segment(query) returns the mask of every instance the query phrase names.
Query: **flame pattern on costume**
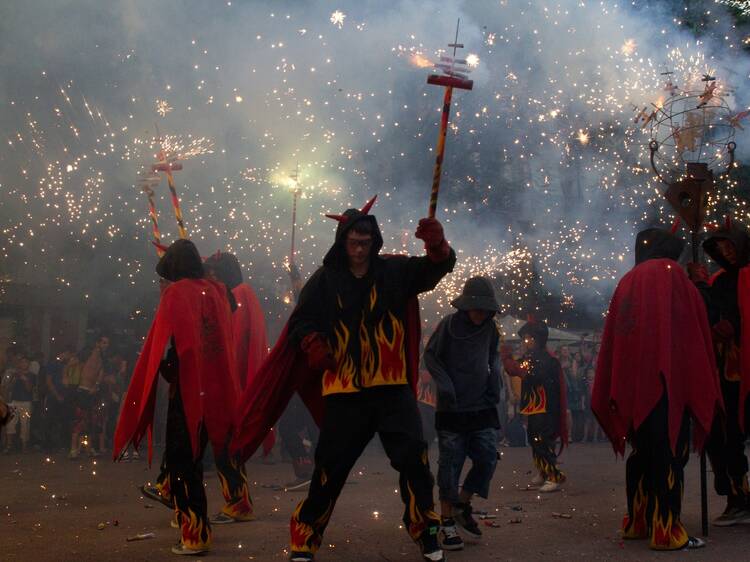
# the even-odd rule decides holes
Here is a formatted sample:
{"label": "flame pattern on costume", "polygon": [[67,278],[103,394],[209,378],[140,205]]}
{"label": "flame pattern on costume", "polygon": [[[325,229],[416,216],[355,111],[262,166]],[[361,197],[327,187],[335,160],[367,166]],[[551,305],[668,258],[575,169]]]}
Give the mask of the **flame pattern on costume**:
{"label": "flame pattern on costume", "polygon": [[330,370],[326,370],[323,377],[323,395],[335,393],[352,391],[353,387],[352,383],[355,373],[355,363],[347,351],[349,345],[350,333],[344,322],[340,320],[334,330],[336,340],[336,344],[334,348],[334,356],[337,366],[336,372]]}
{"label": "flame pattern on costume", "polygon": [[526,415],[542,414],[547,412],[547,398],[545,389],[541,384],[536,386],[532,387],[524,401],[526,405],[524,407],[519,413]]}
{"label": "flame pattern on costume", "polygon": [[244,465],[240,465],[236,459],[228,459],[221,462],[217,457],[217,473],[219,478],[221,489],[225,502],[222,512],[237,521],[250,521],[255,519],[252,501],[250,497],[246,474]]}
{"label": "flame pattern on costume", "polygon": [[323,532],[328,524],[333,510],[333,502],[330,502],[327,508],[319,518],[311,525],[305,523],[300,520],[300,514],[305,502],[301,501],[291,516],[290,523],[290,547],[292,551],[299,552],[309,552],[314,554],[319,548],[321,544]]}
{"label": "flame pattern on costume", "polygon": [[557,468],[555,464],[549,462],[545,456],[538,454],[537,450],[533,450],[532,455],[534,465],[540,474],[547,480],[552,482],[563,483],[566,479],[565,474]]}
{"label": "flame pattern on costume", "polygon": [[672,550],[681,549],[688,542],[688,536],[684,527],[677,517],[675,517],[671,510],[666,509],[664,514],[661,513],[658,497],[654,499],[654,511],[652,521],[652,530],[651,534],[650,547],[657,550]]}
{"label": "flame pattern on costume", "polygon": [[177,517],[181,525],[181,543],[192,550],[203,550],[209,548],[212,541],[211,530],[208,521],[198,516],[192,509],[188,508],[185,512],[177,508]]}
{"label": "flame pattern on costume", "polygon": [[418,387],[418,401],[427,405],[434,407],[436,407],[437,404],[435,392],[431,383],[420,383]]}
{"label": "flame pattern on costume", "polygon": [[624,516],[622,526],[622,537],[625,539],[644,539],[648,537],[649,533],[647,518],[648,500],[648,496],[644,490],[644,479],[642,476],[639,481],[635,494],[629,506],[629,510],[632,510],[632,517],[630,512]]}
{"label": "flame pattern on costume", "polygon": [[720,343],[716,344],[717,357],[723,357],[723,363],[722,376],[726,381],[735,382],[740,382],[741,378],[740,348],[733,342],[728,344]]}
{"label": "flame pattern on costume", "polygon": [[170,483],[170,479],[168,471],[164,470],[159,476],[159,478],[155,484],[155,486],[161,496],[165,502],[172,502],[172,496]]}

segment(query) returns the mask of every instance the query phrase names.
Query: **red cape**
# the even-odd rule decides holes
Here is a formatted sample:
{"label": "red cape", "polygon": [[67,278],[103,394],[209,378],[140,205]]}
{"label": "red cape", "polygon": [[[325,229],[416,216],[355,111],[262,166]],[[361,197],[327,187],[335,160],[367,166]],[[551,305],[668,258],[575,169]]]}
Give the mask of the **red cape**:
{"label": "red cape", "polygon": [[[231,453],[239,453],[243,461],[251,457],[283,413],[293,393],[297,391],[318,425],[323,421],[324,405],[322,393],[322,372],[309,370],[305,354],[288,339],[288,323],[284,328],[275,346],[255,377],[246,387],[241,398],[235,425],[237,431],[231,445]],[[419,305],[416,297],[409,301],[406,322],[406,352],[410,385],[415,394],[418,376],[420,333]]]}
{"label": "red cape", "polygon": [[231,327],[231,312],[224,285],[205,279],[184,279],[172,284],[164,290],[153,322],[135,368],[114,435],[113,455],[116,461],[131,443],[136,447],[147,432],[149,439],[149,463],[152,457],[151,441],[153,416],[160,364],[168,343],[173,338],[179,362],[179,385],[193,452],[196,457],[199,453],[200,425],[204,425],[215,451],[223,451],[233,426],[232,414],[235,410],[239,389],[235,366]]}
{"label": "red cape", "polygon": [[738,303],[740,314],[741,324],[740,335],[741,333],[740,350],[740,377],[739,418],[739,424],[744,433],[745,430],[745,410],[747,397],[750,392],[750,265],[740,269],[738,283]]}
{"label": "red cape", "polygon": [[247,381],[252,379],[268,355],[268,343],[264,313],[253,289],[245,283],[241,283],[231,290],[238,307],[232,315],[232,328],[235,347],[235,356],[240,386],[244,389]]}
{"label": "red cape", "polygon": [[696,449],[702,448],[717,409],[724,409],[722,400],[705,305],[699,292],[676,262],[666,259],[652,259],[637,265],[619,282],[611,302],[603,334],[592,393],[592,410],[612,443],[616,453],[624,454],[626,440],[631,430],[636,430],[648,416],[666,392],[668,401],[668,429],[671,447],[674,452],[684,410],[688,410],[696,421],[694,443]]}

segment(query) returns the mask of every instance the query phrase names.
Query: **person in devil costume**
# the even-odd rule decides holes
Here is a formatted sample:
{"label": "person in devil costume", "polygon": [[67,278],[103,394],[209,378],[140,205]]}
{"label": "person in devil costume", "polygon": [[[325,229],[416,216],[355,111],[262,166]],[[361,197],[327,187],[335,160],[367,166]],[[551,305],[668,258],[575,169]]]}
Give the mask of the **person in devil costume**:
{"label": "person in devil costume", "polygon": [[134,371],[115,432],[113,455],[117,461],[131,444],[136,448],[145,433],[149,435],[149,463],[152,457],[151,434],[157,384],[159,372],[170,383],[165,460],[165,465],[169,473],[170,493],[181,535],[180,541],[172,549],[173,554],[190,555],[206,552],[211,544],[211,528],[207,515],[207,504],[203,481],[202,456],[209,439],[216,454],[226,454],[239,388],[235,368],[231,328],[231,310],[226,288],[218,282],[205,279],[202,260],[194,244],[187,240],[178,240],[169,247],[157,265],[156,272],[172,283],[164,289],[154,320]]}
{"label": "person in devil costume", "polygon": [[537,475],[532,479],[531,486],[539,488],[539,493],[557,492],[567,476],[557,467],[557,453],[555,449],[559,437],[561,443],[560,450],[567,444],[568,436],[566,417],[567,409],[564,380],[560,363],[546,349],[549,332],[547,325],[543,321],[531,320],[522,326],[518,333],[522,340],[526,352],[520,362],[513,361],[509,346],[501,346],[501,355],[506,372],[511,376],[521,377],[521,414],[525,415],[527,420],[527,438],[532,450],[532,456]]}
{"label": "person in devil costume", "polygon": [[627,515],[623,518],[622,535],[624,539],[648,539],[650,548],[657,550],[691,549],[705,546],[705,542],[688,534],[680,519],[685,467],[689,457],[690,417],[694,422],[693,442],[697,450],[702,447],[715,416],[722,408],[719,382],[715,372],[709,325],[701,296],[677,262],[685,244],[672,233],[657,228],[641,231],[636,238],[635,267],[620,280],[611,301],[605,325],[592,392],[592,410],[612,444],[616,454],[624,455],[626,442],[633,448],[626,462]]}
{"label": "person in devil costume", "polygon": [[420,345],[417,294],[431,290],[453,267],[457,257],[444,238],[442,225],[435,219],[421,219],[415,236],[425,242],[426,257],[380,256],[383,241],[377,221],[369,212],[374,198],[361,210],[349,209],[342,215],[328,215],[338,221],[335,243],[301,292],[299,301],[283,333],[260,372],[257,385],[250,385],[242,397],[238,435],[233,447],[251,455],[283,411],[292,394],[297,390],[322,428],[315,454],[315,466],[308,496],[296,508],[290,520],[291,561],[313,560],[337,500],[352,467],[376,432],[393,466],[400,474],[401,497],[405,505],[403,521],[411,537],[420,546],[424,560],[444,560],[437,538],[440,521],[434,510],[433,491],[434,480],[430,471],[415,394]]}
{"label": "person in devil costume", "polygon": [[749,311],[740,307],[741,297],[750,291],[746,276],[750,271],[750,243],[747,232],[728,221],[720,228],[713,231],[703,243],[704,250],[721,269],[710,279],[704,265],[692,263],[687,266],[691,277],[703,294],[707,307],[712,333],[724,404],[726,409],[726,419],[716,419],[711,434],[706,444],[706,450],[714,472],[714,485],[716,493],[727,498],[725,509],[712,523],[716,526],[730,526],[740,523],[750,522],[750,488],[748,484],[748,462],[745,452],[745,441],[747,437],[748,413],[747,401],[750,372],[742,358],[748,356],[748,350],[743,345],[742,319],[747,320]]}

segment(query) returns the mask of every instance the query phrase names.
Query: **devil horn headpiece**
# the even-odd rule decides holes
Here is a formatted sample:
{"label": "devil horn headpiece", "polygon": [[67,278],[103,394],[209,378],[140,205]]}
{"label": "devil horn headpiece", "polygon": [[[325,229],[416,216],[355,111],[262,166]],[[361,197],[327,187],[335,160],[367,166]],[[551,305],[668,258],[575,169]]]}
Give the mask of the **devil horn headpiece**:
{"label": "devil horn headpiece", "polygon": [[[377,199],[377,195],[376,195],[368,201],[362,208],[360,212],[364,215],[368,215],[370,211]],[[345,215],[333,214],[326,214],[325,217],[338,221],[340,223],[346,223],[349,217]]]}

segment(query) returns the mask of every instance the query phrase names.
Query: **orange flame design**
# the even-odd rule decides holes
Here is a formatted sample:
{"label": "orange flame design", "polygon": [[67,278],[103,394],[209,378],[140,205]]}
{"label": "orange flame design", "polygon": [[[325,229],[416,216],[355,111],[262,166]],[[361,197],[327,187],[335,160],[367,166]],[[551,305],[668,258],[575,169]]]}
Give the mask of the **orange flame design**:
{"label": "orange flame design", "polygon": [[196,550],[200,550],[208,548],[211,543],[211,533],[206,521],[198,516],[192,509],[188,508],[187,513],[178,509],[179,518],[181,525],[181,536],[182,544],[191,549]]}
{"label": "orange flame design", "polygon": [[519,413],[527,415],[546,413],[547,399],[545,390],[543,386],[539,385],[532,388],[529,394],[527,404]]}
{"label": "orange flame design", "polygon": [[418,401],[431,406],[434,407],[436,406],[436,397],[431,385],[429,384],[423,384],[419,386],[418,397]]}
{"label": "orange flame design", "polygon": [[350,333],[343,321],[340,320],[337,327],[335,328],[336,344],[334,351],[334,357],[337,364],[337,368],[336,372],[328,370],[324,373],[323,380],[323,394],[325,395],[333,392],[350,391],[353,389],[352,380],[355,374],[355,365],[351,356],[347,354],[347,350],[350,339]]}
{"label": "orange flame design", "polygon": [[416,497],[411,487],[411,483],[407,483],[407,488],[409,496],[408,500],[409,518],[408,532],[413,540],[417,540],[420,538],[426,527],[424,519],[416,504]]}
{"label": "orange flame design", "polygon": [[633,520],[626,514],[623,519],[622,530],[622,535],[624,539],[645,539],[648,535],[648,531],[646,519],[646,514],[648,502],[648,497],[645,493],[643,487],[643,478],[641,478],[638,485],[633,501],[632,512],[633,510]]}
{"label": "orange flame design", "polygon": [[314,552],[315,548],[312,539],[314,532],[311,526],[299,521],[299,515],[304,502],[299,503],[292,515],[290,522],[290,546],[292,551],[303,552]]}
{"label": "orange flame design", "polygon": [[386,382],[396,382],[405,379],[405,365],[406,367],[404,339],[405,333],[403,325],[390,311],[388,315],[392,328],[393,334],[390,340],[386,335],[384,326],[385,318],[382,319],[375,331],[375,339],[378,347],[379,357],[379,376]]}
{"label": "orange flame design", "polygon": [[659,550],[674,550],[682,548],[688,542],[688,536],[685,529],[679,520],[674,517],[671,511],[669,511],[666,521],[663,520],[659,512],[659,502],[658,497],[655,500],[655,506],[652,521],[652,532],[650,544],[651,548]]}
{"label": "orange flame design", "polygon": [[226,502],[222,512],[238,521],[249,521],[255,519],[253,505],[249,493],[246,476],[238,467],[236,461],[230,461],[230,466],[237,474],[241,483],[235,489],[231,489],[230,485],[228,480],[221,470],[217,471],[219,478],[222,494]]}

